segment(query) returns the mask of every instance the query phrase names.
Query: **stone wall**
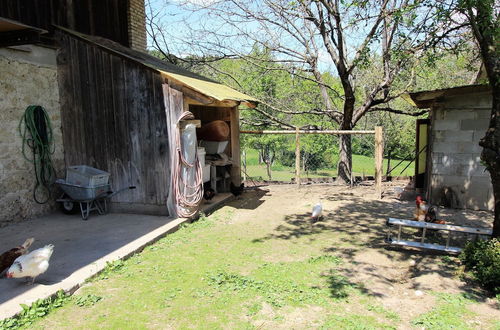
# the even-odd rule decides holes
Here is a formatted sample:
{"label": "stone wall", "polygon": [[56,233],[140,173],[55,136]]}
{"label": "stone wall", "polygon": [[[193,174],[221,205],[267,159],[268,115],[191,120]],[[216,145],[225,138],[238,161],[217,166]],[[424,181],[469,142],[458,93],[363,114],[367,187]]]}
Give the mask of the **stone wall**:
{"label": "stone wall", "polygon": [[128,12],[129,20],[128,18],[129,23],[128,27],[129,37],[129,44],[130,48],[141,51],[146,51],[147,44],[147,40],[145,22],[145,9],[144,0],[129,0],[129,14]]}
{"label": "stone wall", "polygon": [[64,158],[62,142],[59,99],[55,61],[56,50],[33,46],[24,46],[19,50],[0,48],[0,175],[0,227],[10,222],[17,222],[50,212],[55,206],[54,202],[42,205],[36,203],[33,198],[34,178],[34,168],[32,163],[24,158],[21,151],[22,141],[18,129],[19,122],[28,105],[42,105],[50,115],[54,132],[56,149],[52,157],[53,164],[60,178],[64,172]]}
{"label": "stone wall", "polygon": [[491,110],[491,94],[485,93],[477,93],[452,97],[441,101],[432,108],[431,119],[431,156],[430,199],[432,203],[458,208],[465,208],[485,210],[493,210],[493,192],[489,174],[480,162],[480,155],[482,148],[478,145],[479,141],[485,134],[488,127]]}

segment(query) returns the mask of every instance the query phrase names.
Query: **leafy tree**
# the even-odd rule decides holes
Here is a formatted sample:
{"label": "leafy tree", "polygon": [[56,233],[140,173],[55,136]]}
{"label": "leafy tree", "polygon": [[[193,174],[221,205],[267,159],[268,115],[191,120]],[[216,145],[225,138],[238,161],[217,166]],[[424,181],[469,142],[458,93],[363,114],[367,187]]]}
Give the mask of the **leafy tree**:
{"label": "leafy tree", "polygon": [[460,0],[458,3],[458,9],[466,16],[478,45],[488,80],[492,90],[492,108],[489,127],[485,135],[481,140],[479,144],[483,147],[481,158],[490,174],[493,186],[495,205],[495,211],[493,231],[493,237],[500,237],[500,15],[500,4],[494,0]]}
{"label": "leafy tree", "polygon": [[[201,5],[188,4],[197,20],[195,24],[190,25],[188,44],[205,55],[209,53],[215,58],[233,58],[244,59],[252,68],[248,75],[274,76],[272,80],[279,83],[290,82],[292,86],[306,87],[294,96],[292,88],[280,90],[282,94],[274,92],[262,94],[262,103],[256,110],[261,116],[262,124],[273,125],[283,128],[293,129],[295,116],[308,116],[314,124],[328,122],[339,129],[352,130],[367,113],[377,111],[413,114],[394,107],[393,102],[415,82],[415,67],[428,47],[438,45],[452,34],[446,24],[428,24],[443,14],[426,1],[415,0],[354,1],[326,0],[222,0]],[[352,147],[350,135],[341,135],[340,140],[340,151],[338,173],[340,178],[349,181],[352,164],[351,155]],[[251,87],[252,81],[244,81],[239,88],[250,93],[257,90]],[[161,29],[153,29],[152,38],[158,41],[163,35]],[[371,75],[371,79],[362,84],[358,77]],[[325,61],[333,70],[324,69]]]}

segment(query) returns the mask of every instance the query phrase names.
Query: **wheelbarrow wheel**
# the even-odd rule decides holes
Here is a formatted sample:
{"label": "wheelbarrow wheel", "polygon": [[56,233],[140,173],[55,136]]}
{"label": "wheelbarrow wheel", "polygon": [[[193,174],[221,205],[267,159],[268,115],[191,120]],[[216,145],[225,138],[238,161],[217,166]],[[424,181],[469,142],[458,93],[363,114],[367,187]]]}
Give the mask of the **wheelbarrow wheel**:
{"label": "wheelbarrow wheel", "polygon": [[63,213],[66,214],[75,214],[79,212],[79,208],[76,202],[66,201],[64,201],[60,203],[60,207]]}

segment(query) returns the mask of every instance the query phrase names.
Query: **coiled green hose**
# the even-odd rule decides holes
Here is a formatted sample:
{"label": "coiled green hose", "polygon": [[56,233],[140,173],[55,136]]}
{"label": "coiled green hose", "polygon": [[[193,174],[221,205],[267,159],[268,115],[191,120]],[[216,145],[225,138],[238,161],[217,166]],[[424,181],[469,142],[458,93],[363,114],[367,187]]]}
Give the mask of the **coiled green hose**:
{"label": "coiled green hose", "polygon": [[[55,179],[55,172],[52,165],[51,156],[55,150],[52,126],[49,116],[43,107],[35,105],[29,105],[19,123],[19,132],[23,141],[22,148],[22,153],[25,159],[26,159],[34,164],[36,182],[33,193],[33,197],[36,202],[40,204],[47,203],[50,198],[50,188]],[[27,148],[31,149],[32,160],[27,153]],[[43,199],[39,199],[37,195],[41,194],[45,192]]]}

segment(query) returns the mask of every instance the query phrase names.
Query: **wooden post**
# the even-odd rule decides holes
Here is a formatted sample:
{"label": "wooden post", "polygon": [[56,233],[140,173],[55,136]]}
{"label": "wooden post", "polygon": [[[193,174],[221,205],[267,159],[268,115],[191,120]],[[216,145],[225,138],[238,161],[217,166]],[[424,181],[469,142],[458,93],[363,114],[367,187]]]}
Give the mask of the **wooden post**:
{"label": "wooden post", "polygon": [[247,172],[246,159],[246,149],[244,149],[243,152],[243,181],[245,182],[247,181],[246,170]]}
{"label": "wooden post", "polygon": [[295,163],[295,174],[296,184],[299,185],[300,185],[300,142],[299,129],[297,126],[296,131],[296,143],[295,158],[296,156]]}
{"label": "wooden post", "polygon": [[230,131],[231,141],[231,156],[233,163],[231,167],[231,181],[238,187],[241,183],[241,166],[240,143],[240,138],[239,115],[239,107],[232,107],[230,113],[230,125],[231,133]]}
{"label": "wooden post", "polygon": [[382,182],[383,160],[384,141],[383,134],[383,127],[377,126],[375,129],[375,167],[376,171],[375,176],[375,183],[377,198],[381,200],[382,194]]}

